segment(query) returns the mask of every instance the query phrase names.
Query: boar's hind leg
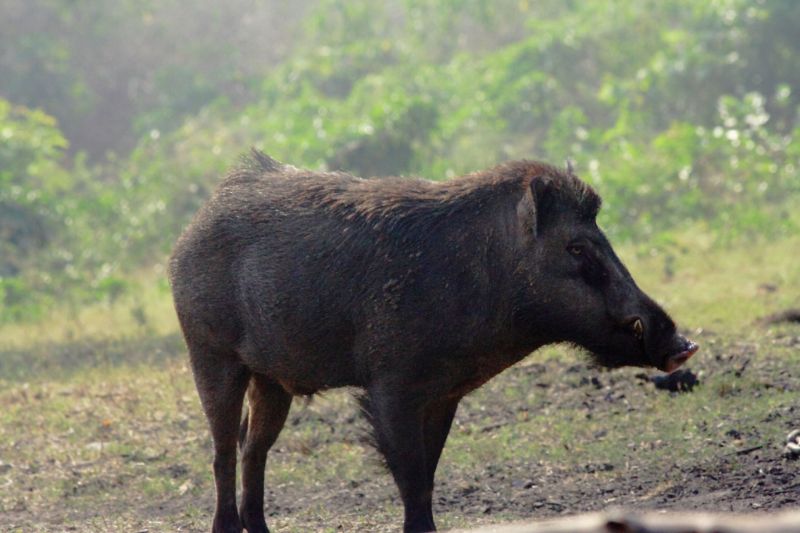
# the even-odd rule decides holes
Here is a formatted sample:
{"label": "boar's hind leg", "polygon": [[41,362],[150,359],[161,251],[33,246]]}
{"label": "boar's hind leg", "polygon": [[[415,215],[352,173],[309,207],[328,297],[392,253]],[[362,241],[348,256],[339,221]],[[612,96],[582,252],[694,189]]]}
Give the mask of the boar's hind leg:
{"label": "boar's hind leg", "polygon": [[254,374],[251,378],[247,396],[249,405],[246,435],[242,444],[242,499],[240,513],[244,526],[249,533],[264,533],[268,532],[264,516],[264,478],[267,453],[277,438],[283,426],[293,398],[278,384],[261,374]]}
{"label": "boar's hind leg", "polygon": [[374,428],[374,435],[379,452],[383,455],[399,489],[405,510],[404,533],[435,531],[431,508],[432,486],[428,480],[425,445],[423,437],[423,411],[418,399],[392,393],[384,390],[371,390],[362,402],[362,406]]}
{"label": "boar's hind leg", "polygon": [[243,400],[249,377],[249,372],[236,358],[235,353],[217,352],[206,348],[201,350],[190,346],[190,355],[194,377],[203,408],[209,423],[214,443],[215,453],[213,466],[216,488],[216,507],[212,529],[212,533],[241,533],[242,527],[236,507],[236,462],[238,429]]}

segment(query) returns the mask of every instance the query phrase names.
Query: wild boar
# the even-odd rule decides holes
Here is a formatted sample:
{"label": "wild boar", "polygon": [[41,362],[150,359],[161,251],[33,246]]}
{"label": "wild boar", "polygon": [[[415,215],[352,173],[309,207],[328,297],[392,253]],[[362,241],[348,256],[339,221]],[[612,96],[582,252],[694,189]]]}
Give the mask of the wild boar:
{"label": "wild boar", "polygon": [[[595,222],[601,198],[570,171],[533,161],[516,161],[445,182],[403,178],[362,179],[343,173],[312,172],[285,165],[255,150],[245,165],[231,171],[176,243],[169,270],[175,306],[188,347],[194,378],[213,438],[216,498],[213,532],[268,532],[263,512],[264,473],[267,454],[282,428],[294,396],[347,386],[363,389],[362,405],[374,430],[375,441],[399,489],[405,512],[404,531],[413,532],[435,530],[431,504],[435,471],[460,398],[543,345],[565,342],[584,348],[601,366],[652,366],[671,372],[696,352],[698,346],[677,333],[671,317],[639,289]],[[248,398],[248,414],[242,425],[242,497],[236,510],[237,441],[244,396]]]}

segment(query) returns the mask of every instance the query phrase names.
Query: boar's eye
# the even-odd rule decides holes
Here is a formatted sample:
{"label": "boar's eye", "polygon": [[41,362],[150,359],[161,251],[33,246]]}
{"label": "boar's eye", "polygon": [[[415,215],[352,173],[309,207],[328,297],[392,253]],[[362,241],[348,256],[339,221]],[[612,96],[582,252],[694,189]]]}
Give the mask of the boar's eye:
{"label": "boar's eye", "polygon": [[577,244],[570,244],[567,248],[568,253],[576,257],[581,256],[584,252],[584,250],[582,246]]}
{"label": "boar's eye", "polygon": [[567,252],[571,255],[574,260],[583,279],[590,285],[599,286],[608,281],[608,273],[601,260],[597,255],[596,250],[584,243],[580,242],[572,242],[566,248]]}

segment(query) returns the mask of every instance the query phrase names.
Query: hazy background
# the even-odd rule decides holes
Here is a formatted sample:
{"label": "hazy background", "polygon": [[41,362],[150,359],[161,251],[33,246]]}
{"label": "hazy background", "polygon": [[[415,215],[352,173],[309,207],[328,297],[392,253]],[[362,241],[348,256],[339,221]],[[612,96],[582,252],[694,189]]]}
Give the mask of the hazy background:
{"label": "hazy background", "polygon": [[[228,167],[252,145],[294,165],[320,169],[345,169],[361,175],[402,174],[444,179],[512,158],[539,158],[561,165],[568,157],[606,199],[601,222],[616,241],[640,244],[669,258],[688,231],[720,246],[746,245],[756,239],[776,239],[797,231],[800,154],[800,3],[790,0],[527,1],[523,0],[261,1],[164,0],[160,1],[4,0],[0,5],[0,322],[36,321],[55,308],[74,309],[138,294],[141,287],[157,287],[166,298],[163,264],[173,241]],[[140,308],[133,317],[146,324],[148,310]]]}
{"label": "hazy background", "polygon": [[[702,346],[673,386],[654,370],[624,369],[606,373],[589,367],[581,354],[562,346],[539,350],[463,400],[438,471],[435,507],[440,528],[460,527],[602,510],[610,504],[639,510],[774,511],[797,508],[798,463],[783,456],[787,433],[800,427],[800,324],[762,318],[800,307],[800,1],[686,0],[388,0],[0,0],[0,531],[208,531],[213,509],[212,446],[173,309],[164,266],[177,235],[239,156],[255,146],[282,161],[314,169],[344,169],[360,175],[417,175],[440,180],[516,158],[537,158],[561,165],[568,158],[605,199],[599,221],[641,287],[674,316],[681,330]],[[293,405],[285,428],[271,452],[267,475],[267,520],[276,531],[396,531],[402,514],[392,477],[373,466],[358,408],[347,391],[333,391]]]}

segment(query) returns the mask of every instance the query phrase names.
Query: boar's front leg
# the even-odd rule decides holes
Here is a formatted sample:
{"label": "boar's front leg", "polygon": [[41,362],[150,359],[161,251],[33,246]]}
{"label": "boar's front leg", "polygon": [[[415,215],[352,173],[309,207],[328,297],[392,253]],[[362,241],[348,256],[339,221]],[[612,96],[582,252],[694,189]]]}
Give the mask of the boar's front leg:
{"label": "boar's front leg", "polygon": [[450,398],[433,402],[426,407],[424,422],[424,434],[426,454],[426,464],[429,484],[433,488],[435,472],[456,412],[460,398],[454,399]]}
{"label": "boar's front leg", "polygon": [[[424,418],[424,429],[425,459],[427,479],[427,487],[431,494],[433,492],[435,473],[457,409],[459,399],[449,399],[433,402],[426,408]],[[434,524],[431,505],[428,505],[429,520],[430,524]]]}
{"label": "boar's front leg", "polygon": [[362,400],[362,406],[374,428],[374,435],[379,452],[383,455],[399,489],[404,507],[404,533],[435,531],[431,508],[432,490],[426,458],[426,448],[423,436],[424,410],[419,397],[386,389],[372,388]]}

